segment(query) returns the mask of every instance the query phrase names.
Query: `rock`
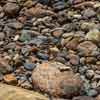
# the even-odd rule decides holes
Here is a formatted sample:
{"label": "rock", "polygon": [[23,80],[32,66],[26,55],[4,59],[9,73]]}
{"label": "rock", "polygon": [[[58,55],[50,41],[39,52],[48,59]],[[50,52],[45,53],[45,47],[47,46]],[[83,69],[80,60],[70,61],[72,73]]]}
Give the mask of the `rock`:
{"label": "rock", "polygon": [[65,8],[65,4],[64,0],[59,0],[61,1],[57,0],[53,0],[52,3],[54,10],[58,11],[64,9]]}
{"label": "rock", "polygon": [[43,9],[39,7],[33,7],[31,8],[26,11],[26,15],[29,16],[30,15],[36,17],[40,18],[39,17],[51,16],[53,16],[57,15],[53,12],[52,11]]}
{"label": "rock", "polygon": [[3,40],[5,37],[5,33],[1,32],[0,33],[0,40]]}
{"label": "rock", "polygon": [[86,76],[88,79],[92,79],[94,77],[95,73],[93,70],[87,70],[86,72]]}
{"label": "rock", "polygon": [[41,100],[39,99],[43,100],[47,100],[49,99],[44,96],[36,92],[32,91],[30,91],[23,89],[13,86],[2,84],[0,84],[0,90],[2,90],[0,94],[0,100],[14,100],[12,99],[19,100]]}
{"label": "rock", "polygon": [[100,42],[100,31],[97,29],[93,29],[91,30],[87,33],[85,38],[92,41],[96,42]]}
{"label": "rock", "polygon": [[7,24],[9,27],[17,30],[20,29],[22,29],[23,25],[23,24],[17,21],[16,22],[12,22]]}
{"label": "rock", "polygon": [[0,57],[0,72],[4,74],[8,73],[13,71],[13,69],[8,63],[5,59]]}
{"label": "rock", "polygon": [[58,38],[62,35],[62,31],[60,30],[56,30],[52,32],[52,35],[57,38]]}
{"label": "rock", "polygon": [[25,7],[29,8],[33,6],[33,1],[32,0],[28,0],[22,5]]}
{"label": "rock", "polygon": [[94,96],[97,96],[98,93],[97,92],[95,89],[90,89],[87,94],[89,94],[87,95],[92,97]]}
{"label": "rock", "polygon": [[93,9],[89,8],[87,10],[86,8],[83,12],[83,17],[86,18],[90,18],[96,15],[96,13]]}
{"label": "rock", "polygon": [[49,58],[48,54],[43,54],[45,53],[38,52],[37,55],[38,58],[44,60],[48,60]]}
{"label": "rock", "polygon": [[69,54],[67,58],[68,58],[70,63],[73,65],[78,65],[80,61],[80,60],[79,56],[78,56],[74,54]]}
{"label": "rock", "polygon": [[58,96],[62,97],[65,96],[63,97],[69,98],[80,94],[82,84],[81,80],[79,76],[74,74],[71,69],[70,66],[66,66],[58,62],[45,62],[41,64],[38,64],[36,68],[34,70],[32,74],[33,85],[35,88],[47,93],[53,96],[60,97]]}
{"label": "rock", "polygon": [[81,26],[80,26],[82,30],[87,31],[94,29],[96,29],[97,25],[95,23],[91,22],[84,22],[84,20],[81,24]]}
{"label": "rock", "polygon": [[30,41],[31,39],[30,34],[29,34],[24,30],[21,31],[21,35],[19,39],[19,40],[23,42]]}
{"label": "rock", "polygon": [[96,98],[96,100],[100,100],[100,96],[99,94]]}
{"label": "rock", "polygon": [[19,6],[15,3],[9,3],[5,4],[3,8],[5,13],[9,16],[14,16],[18,13],[19,9]]}
{"label": "rock", "polygon": [[75,97],[71,100],[95,100],[95,99],[89,96],[77,96],[79,97]]}
{"label": "rock", "polygon": [[25,63],[24,66],[25,69],[32,71],[36,66],[34,63]]}
{"label": "rock", "polygon": [[72,39],[67,42],[66,40],[67,43],[65,44],[66,48],[74,50],[76,50],[79,43],[79,38],[76,37]]}
{"label": "rock", "polygon": [[17,85],[17,81],[16,77],[12,74],[7,74],[6,76],[5,74],[3,78],[5,83],[13,85]]}
{"label": "rock", "polygon": [[85,42],[81,42],[78,46],[77,48],[80,54],[80,55],[87,56],[91,56],[95,55],[95,51],[97,51],[97,46],[93,43],[90,41],[83,41]]}
{"label": "rock", "polygon": [[33,88],[31,84],[29,83],[31,82],[26,81],[24,82],[23,82],[20,86],[25,89],[32,89]]}

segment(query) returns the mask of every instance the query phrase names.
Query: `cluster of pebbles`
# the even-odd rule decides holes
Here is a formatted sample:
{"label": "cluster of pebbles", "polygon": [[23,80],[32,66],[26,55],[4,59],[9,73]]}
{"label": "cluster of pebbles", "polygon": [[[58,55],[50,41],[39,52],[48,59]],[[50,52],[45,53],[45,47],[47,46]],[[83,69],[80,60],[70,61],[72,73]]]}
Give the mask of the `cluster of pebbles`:
{"label": "cluster of pebbles", "polygon": [[100,0],[71,0],[67,1],[61,0],[0,0],[0,79],[1,83],[5,83],[10,85],[14,85],[20,87],[30,90],[34,90],[38,91],[42,93],[46,93],[50,98],[52,100],[100,100]]}

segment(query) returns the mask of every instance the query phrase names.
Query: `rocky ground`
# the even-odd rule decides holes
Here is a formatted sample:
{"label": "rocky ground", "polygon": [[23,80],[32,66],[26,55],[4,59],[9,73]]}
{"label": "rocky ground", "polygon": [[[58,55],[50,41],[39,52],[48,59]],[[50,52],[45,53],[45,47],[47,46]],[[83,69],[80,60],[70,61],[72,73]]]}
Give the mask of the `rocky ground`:
{"label": "rocky ground", "polygon": [[[100,100],[100,1],[98,0],[40,0],[0,0],[0,83],[0,90],[3,92],[0,92],[0,100],[23,100],[21,99],[28,100]],[[9,85],[3,85],[7,83]],[[32,91],[37,91],[37,93]]]}

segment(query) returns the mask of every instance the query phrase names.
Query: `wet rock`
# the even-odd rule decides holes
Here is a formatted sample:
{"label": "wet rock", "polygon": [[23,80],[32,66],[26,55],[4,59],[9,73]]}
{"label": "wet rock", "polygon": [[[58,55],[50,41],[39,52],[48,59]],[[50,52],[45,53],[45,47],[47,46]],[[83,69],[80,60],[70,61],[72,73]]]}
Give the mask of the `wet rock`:
{"label": "wet rock", "polygon": [[[38,65],[34,71],[33,71],[32,75],[33,83],[34,87],[42,91],[52,95],[53,96],[60,96],[64,97],[63,96],[67,98],[72,97],[76,95],[79,95],[80,93],[81,87],[82,85],[81,80],[79,76],[74,74],[71,70],[70,66],[66,66],[58,62],[45,62],[43,63]],[[67,68],[68,67],[70,68]]]}
{"label": "wet rock", "polygon": [[5,83],[13,85],[17,85],[17,81],[16,77],[12,74],[8,74],[3,77]]}
{"label": "wet rock", "polygon": [[89,96],[81,96],[77,97],[75,97],[71,100],[95,100],[95,99]]}
{"label": "wet rock", "polygon": [[93,43],[90,41],[83,41],[85,42],[81,42],[78,46],[77,49],[79,50],[80,54],[80,55],[87,56],[91,56],[95,54],[93,53],[97,50],[97,46]]}
{"label": "wet rock", "polygon": [[18,13],[19,9],[19,6],[15,3],[9,3],[5,4],[3,8],[5,13],[9,16],[14,16]]}
{"label": "wet rock", "polygon": [[36,92],[32,91],[30,91],[23,89],[13,86],[2,84],[0,84],[0,90],[2,90],[0,97],[1,100],[9,100],[7,99],[12,100],[10,99],[14,100],[13,99],[20,100],[24,99],[22,100],[34,100],[32,99],[37,100],[41,100],[39,99],[43,100],[47,100],[49,99],[44,96]]}

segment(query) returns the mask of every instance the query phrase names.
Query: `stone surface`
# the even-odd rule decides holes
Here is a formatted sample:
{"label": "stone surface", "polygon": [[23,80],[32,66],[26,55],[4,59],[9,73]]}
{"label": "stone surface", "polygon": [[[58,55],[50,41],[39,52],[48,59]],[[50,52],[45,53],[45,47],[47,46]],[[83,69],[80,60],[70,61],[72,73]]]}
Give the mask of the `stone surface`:
{"label": "stone surface", "polygon": [[79,95],[81,90],[82,83],[80,77],[77,75],[76,75],[71,71],[70,66],[66,66],[58,62],[45,62],[43,63],[38,65],[34,70],[32,76],[33,82],[33,86],[40,90],[44,92],[46,92],[54,96],[61,96],[68,97],[66,98],[72,97],[76,95]]}
{"label": "stone surface", "polygon": [[6,6],[5,4],[3,8],[5,13],[9,16],[15,16],[15,14],[17,14],[19,10],[19,6],[15,3],[7,3]]}
{"label": "stone surface", "polygon": [[30,91],[23,89],[13,86],[2,84],[0,84],[0,90],[2,90],[2,92],[0,94],[0,100],[47,100],[49,99],[44,96],[36,92],[32,91]]}

